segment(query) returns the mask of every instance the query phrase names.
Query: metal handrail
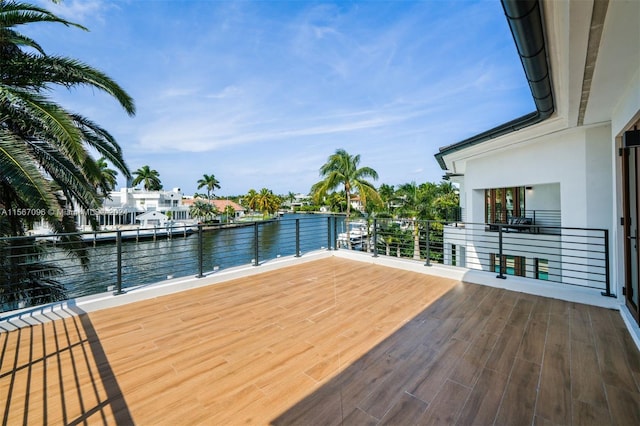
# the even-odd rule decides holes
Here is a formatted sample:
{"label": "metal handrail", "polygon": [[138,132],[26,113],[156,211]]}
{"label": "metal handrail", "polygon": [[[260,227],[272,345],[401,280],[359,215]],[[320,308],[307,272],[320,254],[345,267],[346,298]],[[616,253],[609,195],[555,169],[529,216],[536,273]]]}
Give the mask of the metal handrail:
{"label": "metal handrail", "polygon": [[[146,234],[150,239],[135,238],[124,230],[83,233],[0,238],[0,312],[63,299],[108,291],[120,294],[133,287],[189,275],[201,278],[221,269],[248,264],[256,266],[281,256],[299,256],[306,252],[319,249],[336,250],[344,236],[337,231],[343,228],[344,217],[340,215],[300,215],[290,218],[231,226],[211,226],[199,225],[163,234]],[[374,256],[402,257],[421,261],[426,266],[441,264],[480,270],[490,273],[498,272],[498,277],[506,279],[513,275],[562,284],[599,289],[604,296],[611,296],[609,242],[608,229],[530,225],[517,232],[507,232],[510,225],[448,221],[373,218],[366,222],[366,232],[352,245],[351,249],[364,251]],[[81,260],[85,255],[92,259],[86,266]],[[73,242],[74,237],[85,242]]]}
{"label": "metal handrail", "polygon": [[[299,256],[306,252],[323,248],[336,239],[336,222],[344,219],[336,216],[321,217],[317,215],[296,215],[296,218],[286,218],[274,221],[251,222],[228,226],[187,225],[184,229],[144,228],[133,230],[119,229],[77,233],[0,238],[0,312],[81,296],[109,291],[115,295],[125,293],[129,288],[154,283],[166,279],[192,275],[199,279],[220,269],[249,264],[257,266],[268,260],[287,255]],[[83,264],[82,258],[90,258],[89,262]],[[145,239],[135,232],[141,232]]]}
{"label": "metal handrail", "polygon": [[[570,285],[600,289],[603,295],[612,297],[610,278],[608,229],[531,225],[521,225],[519,229],[503,223],[474,223],[454,221],[422,221],[378,219],[376,223],[376,251],[388,256],[403,257],[424,260],[425,265],[437,263],[496,273],[498,278],[505,279],[510,275],[520,275],[524,277]],[[507,260],[518,263],[518,267],[507,268],[505,264]],[[416,240],[419,246],[416,250]]]}

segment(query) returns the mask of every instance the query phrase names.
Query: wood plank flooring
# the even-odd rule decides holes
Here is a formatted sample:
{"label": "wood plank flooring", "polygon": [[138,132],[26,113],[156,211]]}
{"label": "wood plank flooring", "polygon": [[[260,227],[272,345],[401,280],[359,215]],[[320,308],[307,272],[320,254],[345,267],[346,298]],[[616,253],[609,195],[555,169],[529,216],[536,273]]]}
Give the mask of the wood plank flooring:
{"label": "wood plank flooring", "polygon": [[0,412],[3,424],[317,424],[619,424],[640,425],[640,355],[616,312],[332,257],[224,283],[87,314],[73,307],[78,315],[0,335]]}

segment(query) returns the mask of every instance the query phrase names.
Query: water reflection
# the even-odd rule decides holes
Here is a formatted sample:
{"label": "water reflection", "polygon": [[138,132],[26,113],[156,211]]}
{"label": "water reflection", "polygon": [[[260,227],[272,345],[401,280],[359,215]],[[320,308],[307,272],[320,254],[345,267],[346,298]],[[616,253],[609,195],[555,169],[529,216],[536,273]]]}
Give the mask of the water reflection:
{"label": "water reflection", "polygon": [[[169,239],[165,237],[152,241],[122,241],[122,278],[123,288],[137,286],[165,280],[169,277],[195,276],[199,273],[198,256],[199,237],[197,233],[185,236],[179,235]],[[326,247],[329,223],[326,215],[285,215],[281,220],[258,224],[258,259],[261,261],[295,254],[296,244],[296,218],[300,221],[300,249],[302,253]],[[87,268],[83,269],[76,259],[70,259],[65,251],[60,249],[50,251],[49,260],[53,260],[66,271],[61,281],[69,291],[69,297],[75,297],[107,291],[109,286],[116,286],[116,270],[117,258],[115,242],[99,244],[88,249],[90,261]],[[255,258],[255,225],[250,225],[236,228],[221,228],[203,232],[203,271],[206,273],[218,268],[222,269],[237,266],[251,264]]]}

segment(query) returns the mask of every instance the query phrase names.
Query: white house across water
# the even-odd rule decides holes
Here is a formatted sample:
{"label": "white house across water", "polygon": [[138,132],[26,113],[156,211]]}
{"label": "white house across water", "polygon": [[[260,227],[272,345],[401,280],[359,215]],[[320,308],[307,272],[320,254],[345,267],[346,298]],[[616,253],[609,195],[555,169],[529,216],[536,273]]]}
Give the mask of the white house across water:
{"label": "white house across water", "polygon": [[163,190],[157,191],[150,191],[133,188],[121,188],[120,191],[114,191],[110,193],[108,198],[105,199],[102,208],[96,213],[100,224],[107,226],[126,224],[136,224],[136,217],[141,214],[152,212],[158,212],[163,214],[173,220],[185,220],[189,218],[189,207],[184,205],[182,201],[183,194],[180,188],[174,188],[170,191]]}

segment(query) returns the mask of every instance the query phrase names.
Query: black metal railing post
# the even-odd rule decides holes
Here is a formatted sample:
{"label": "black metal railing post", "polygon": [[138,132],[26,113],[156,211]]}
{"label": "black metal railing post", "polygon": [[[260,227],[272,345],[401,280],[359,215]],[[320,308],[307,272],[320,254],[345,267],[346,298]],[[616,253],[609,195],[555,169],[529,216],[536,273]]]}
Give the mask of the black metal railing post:
{"label": "black metal railing post", "polygon": [[295,257],[300,257],[300,219],[296,217],[295,222],[295,230],[296,234],[295,236],[296,240],[295,245],[296,245],[295,250]]}
{"label": "black metal railing post", "polygon": [[204,276],[203,273],[203,226],[202,224],[198,224],[198,275],[196,275],[196,278],[201,278]]}
{"label": "black metal railing post", "polygon": [[331,250],[332,247],[331,242],[331,222],[332,216],[328,216],[330,217],[327,217],[327,250]]}
{"label": "black metal railing post", "polygon": [[337,217],[338,216],[334,215],[333,228],[333,232],[334,250],[338,250],[338,242],[337,223]]}
{"label": "black metal railing post", "polygon": [[258,226],[258,222],[255,222],[254,225],[254,266],[258,266],[259,264],[259,237]]}
{"label": "black metal railing post", "polygon": [[122,288],[122,231],[117,229],[116,234],[116,270],[116,290],[114,295],[118,295],[123,293]]}
{"label": "black metal railing post", "polygon": [[430,222],[426,220],[426,257],[425,266],[431,266],[430,259]]}
{"label": "black metal railing post", "polygon": [[377,244],[377,218],[374,218],[373,221],[373,257],[378,257]]}
{"label": "black metal railing post", "polygon": [[611,297],[617,297],[611,292],[610,273],[610,267],[609,244],[609,237],[608,230],[604,229],[604,238],[605,260],[605,292],[600,293],[604,296]]}
{"label": "black metal railing post", "polygon": [[499,255],[498,253],[499,259],[499,274],[496,278],[502,279],[506,279],[506,276],[504,275],[505,267],[505,256],[503,256],[503,237],[502,224],[498,224],[498,247]]}

